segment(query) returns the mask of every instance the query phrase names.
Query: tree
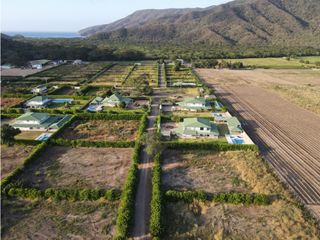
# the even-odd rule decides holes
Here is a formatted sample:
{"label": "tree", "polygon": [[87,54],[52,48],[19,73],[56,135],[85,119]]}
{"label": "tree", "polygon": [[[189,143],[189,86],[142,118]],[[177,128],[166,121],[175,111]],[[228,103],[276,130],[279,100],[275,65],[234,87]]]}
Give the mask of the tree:
{"label": "tree", "polygon": [[162,150],[161,139],[161,138],[160,134],[155,131],[151,131],[147,133],[146,132],[144,139],[144,141],[146,145],[146,153],[150,156],[154,156],[154,155]]}
{"label": "tree", "polygon": [[14,141],[14,137],[18,134],[22,132],[20,130],[13,127],[8,124],[3,124],[1,127],[1,139],[2,143],[8,144],[9,145],[13,143]]}
{"label": "tree", "polygon": [[181,67],[181,61],[177,60],[175,62],[174,69],[175,71],[179,71]]}

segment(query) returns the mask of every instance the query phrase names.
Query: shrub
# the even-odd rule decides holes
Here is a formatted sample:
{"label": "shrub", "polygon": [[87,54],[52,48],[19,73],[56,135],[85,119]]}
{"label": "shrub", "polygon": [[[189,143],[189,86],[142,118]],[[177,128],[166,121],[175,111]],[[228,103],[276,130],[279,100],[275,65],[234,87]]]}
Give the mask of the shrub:
{"label": "shrub", "polygon": [[224,151],[243,150],[258,151],[258,147],[255,145],[243,145],[231,144],[220,142],[215,141],[201,142],[185,142],[171,141],[170,142],[166,142],[162,143],[168,148],[171,149],[175,149],[196,150],[205,150]]}

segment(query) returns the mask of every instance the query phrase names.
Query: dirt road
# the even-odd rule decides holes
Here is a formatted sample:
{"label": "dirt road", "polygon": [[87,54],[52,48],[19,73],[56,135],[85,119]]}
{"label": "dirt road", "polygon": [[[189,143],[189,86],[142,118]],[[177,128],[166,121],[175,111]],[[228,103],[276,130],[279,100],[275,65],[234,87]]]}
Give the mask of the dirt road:
{"label": "dirt road", "polygon": [[320,117],[289,102],[267,90],[257,86],[241,85],[232,85],[214,85],[217,90],[217,94],[229,107],[233,113],[239,117],[245,129],[260,148],[263,156],[270,164],[274,169],[278,175],[301,200],[320,219],[319,213],[320,199],[320,153],[319,149],[320,143]]}
{"label": "dirt road", "polygon": [[[139,166],[139,180],[135,202],[135,211],[133,233],[133,239],[151,239],[151,235],[149,233],[150,208],[152,186],[152,160],[145,150],[145,145],[141,155],[141,160]],[[147,131],[151,131],[154,130],[154,124],[159,111],[159,98],[155,97],[154,96],[153,100],[151,112],[148,118],[148,122]]]}

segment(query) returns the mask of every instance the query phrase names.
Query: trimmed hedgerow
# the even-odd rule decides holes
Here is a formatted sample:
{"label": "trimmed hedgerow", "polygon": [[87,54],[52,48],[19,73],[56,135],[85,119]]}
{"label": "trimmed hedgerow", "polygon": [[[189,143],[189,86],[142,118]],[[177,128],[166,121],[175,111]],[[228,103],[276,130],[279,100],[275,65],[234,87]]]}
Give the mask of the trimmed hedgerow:
{"label": "trimmed hedgerow", "polygon": [[2,193],[9,197],[13,197],[31,199],[43,198],[44,199],[51,199],[55,201],[60,201],[64,200],[73,201],[95,201],[101,198],[103,198],[109,201],[114,201],[120,199],[120,191],[115,189],[104,190],[98,189],[60,189],[48,188],[42,191],[34,188],[9,187],[3,190]]}
{"label": "trimmed hedgerow", "polygon": [[150,232],[153,237],[160,237],[163,231],[162,218],[163,211],[162,208],[162,202],[161,181],[161,154],[159,153],[155,155],[154,159],[154,163],[152,179],[152,192],[151,207],[150,228]]}
{"label": "trimmed hedgerow", "polygon": [[140,120],[143,115],[144,114],[130,113],[122,113],[122,112],[118,114],[116,113],[112,114],[106,113],[83,113],[75,115],[80,119],[83,120]]}
{"label": "trimmed hedgerow", "polygon": [[258,151],[258,147],[255,145],[250,145],[246,144],[242,145],[234,144],[230,144],[222,142],[215,141],[201,142],[182,142],[173,141],[169,142],[163,142],[164,145],[169,149],[175,149],[196,150],[203,150],[224,151],[245,150]]}
{"label": "trimmed hedgerow", "polygon": [[271,199],[270,196],[264,194],[252,193],[229,192],[221,193],[210,194],[203,191],[184,191],[168,190],[165,194],[165,199],[170,202],[183,201],[187,203],[190,203],[195,200],[204,201],[210,201],[222,203],[237,204],[244,204],[248,205],[252,204],[259,205],[267,205],[271,203]]}

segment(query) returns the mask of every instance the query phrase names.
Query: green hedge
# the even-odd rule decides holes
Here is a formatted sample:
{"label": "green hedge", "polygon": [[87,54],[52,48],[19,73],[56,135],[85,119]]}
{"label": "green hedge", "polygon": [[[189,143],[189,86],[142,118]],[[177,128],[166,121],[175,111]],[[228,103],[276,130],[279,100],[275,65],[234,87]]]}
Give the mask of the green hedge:
{"label": "green hedge", "polygon": [[2,116],[4,114],[23,114],[24,112],[25,111],[21,108],[3,108],[5,109],[1,109]]}
{"label": "green hedge", "polygon": [[234,144],[230,144],[222,142],[215,141],[205,142],[182,142],[173,141],[169,142],[163,142],[164,145],[169,149],[174,149],[195,150],[203,150],[224,151],[228,151],[243,150],[258,151],[258,147],[255,145],[250,145],[246,144],[242,145]]}
{"label": "green hedge", "polygon": [[187,203],[190,203],[195,200],[204,201],[210,201],[222,203],[237,204],[244,204],[248,205],[252,204],[259,205],[267,205],[271,203],[271,199],[268,195],[255,193],[249,193],[230,192],[211,194],[206,193],[202,191],[184,191],[168,190],[165,194],[166,201],[174,202],[179,201],[183,201]]}
{"label": "green hedge", "polygon": [[163,232],[162,215],[163,214],[162,203],[161,181],[161,154],[159,153],[155,155],[154,159],[154,163],[152,179],[152,192],[151,207],[150,228],[150,232],[153,237],[160,237]]}
{"label": "green hedge", "polygon": [[13,197],[31,199],[35,199],[39,198],[46,199],[51,199],[55,201],[60,201],[64,200],[73,201],[93,201],[97,200],[101,198],[105,198],[106,200],[113,201],[120,199],[120,191],[113,189],[106,190],[94,189],[59,189],[49,188],[43,191],[33,188],[28,188],[12,187],[10,188],[6,188],[2,193],[9,197]]}
{"label": "green hedge", "polygon": [[30,145],[35,146],[43,142],[41,141],[29,139],[18,139],[14,141],[15,144],[22,145]]}
{"label": "green hedge", "polygon": [[66,128],[72,124],[77,118],[76,116],[71,116],[71,118],[60,127],[57,131],[52,134],[49,140],[50,143],[53,139],[57,138],[58,135],[59,137],[59,134],[63,132]]}
{"label": "green hedge", "polygon": [[60,138],[56,139],[53,139],[49,142],[56,145],[64,146],[79,147],[92,147],[101,148],[105,147],[120,148],[130,148],[135,146],[135,141],[93,141],[75,140],[71,140]]}

